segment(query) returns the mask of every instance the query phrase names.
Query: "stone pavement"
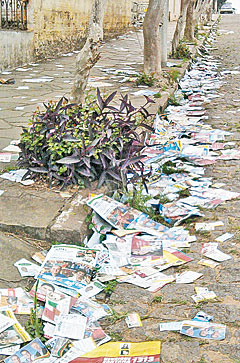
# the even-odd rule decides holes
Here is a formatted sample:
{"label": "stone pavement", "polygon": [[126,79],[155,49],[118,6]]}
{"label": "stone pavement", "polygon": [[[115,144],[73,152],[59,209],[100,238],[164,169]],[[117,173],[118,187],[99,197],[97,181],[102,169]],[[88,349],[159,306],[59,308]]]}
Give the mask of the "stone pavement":
{"label": "stone pavement", "polygon": [[[195,270],[204,274],[197,284],[184,285],[170,284],[164,287],[158,294],[158,299],[148,292],[140,288],[125,284],[118,284],[109,302],[116,312],[116,316],[121,316],[133,310],[139,313],[143,321],[143,328],[127,329],[124,318],[111,321],[107,320],[102,325],[105,331],[117,340],[128,341],[162,340],[162,363],[216,363],[220,361],[224,363],[240,363],[240,347],[239,343],[240,331],[239,319],[240,311],[240,300],[239,293],[240,271],[239,265],[240,255],[240,237],[239,233],[240,213],[240,200],[226,202],[215,210],[207,210],[204,222],[209,222],[215,220],[223,220],[224,226],[217,233],[234,233],[234,237],[228,242],[221,244],[221,249],[232,256],[231,260],[223,262],[214,270],[197,264],[200,254],[202,243],[216,240],[216,232],[204,233],[198,233],[198,240],[191,244],[191,248],[188,253],[194,260],[187,265]],[[85,212],[83,205],[85,195],[80,196],[73,190],[67,199],[57,191],[44,189],[38,185],[25,187],[4,181],[0,181],[0,188],[6,191],[0,198],[0,222],[6,232],[13,225],[17,233],[23,232],[23,218],[26,217],[28,225],[27,231],[33,231],[36,238],[56,238],[61,235],[66,241],[69,237],[68,226],[76,223]],[[240,83],[240,74],[230,74],[225,80],[220,92],[222,96],[206,106],[211,126],[234,132],[232,139],[239,149],[240,131],[239,119],[240,101],[239,97]],[[196,339],[182,336],[175,332],[159,332],[159,322],[190,319],[200,310],[204,310],[207,313],[214,316],[214,321],[227,325],[227,334],[226,339],[220,342]],[[19,237],[0,233],[0,256],[2,260],[0,287],[12,287],[18,285],[19,277],[18,273],[12,265],[18,258],[25,257],[29,258],[37,248],[33,240],[30,245]],[[216,45],[215,57],[221,61],[223,69],[240,70],[240,45],[237,35],[239,31],[239,16],[234,16],[225,15],[222,20],[220,26],[220,36]],[[239,191],[239,161],[226,161],[207,168],[207,177],[212,177],[215,182],[225,182],[228,190]],[[194,294],[194,287],[200,285],[216,292],[217,300],[195,304],[190,296]],[[78,226],[73,234],[75,242],[81,239],[82,224]],[[9,201],[15,197],[15,208],[20,210],[17,216]],[[43,215],[39,208],[40,204],[47,215]],[[177,272],[184,272],[184,266],[180,266]],[[38,223],[36,229],[32,229],[33,223]],[[177,271],[169,269],[169,274]],[[26,283],[22,279],[19,284]],[[190,224],[188,229],[194,228]]]}

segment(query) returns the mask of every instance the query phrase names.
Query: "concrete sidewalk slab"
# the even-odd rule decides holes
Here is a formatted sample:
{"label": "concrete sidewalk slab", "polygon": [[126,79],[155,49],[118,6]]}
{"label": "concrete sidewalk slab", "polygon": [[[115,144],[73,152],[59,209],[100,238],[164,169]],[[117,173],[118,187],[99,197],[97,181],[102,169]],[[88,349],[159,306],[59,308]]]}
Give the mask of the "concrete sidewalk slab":
{"label": "concrete sidewalk slab", "polygon": [[17,269],[13,264],[18,260],[22,258],[27,258],[25,259],[31,260],[31,256],[37,251],[36,247],[29,244],[21,239],[0,232],[0,251],[1,267],[0,288],[9,288],[19,286],[26,286],[26,278],[22,278],[19,273]]}
{"label": "concrete sidewalk slab", "polygon": [[0,197],[0,230],[15,233],[23,233],[32,237],[42,239],[46,238],[47,229],[58,215],[66,202],[56,193],[55,193],[50,190],[34,190],[33,187],[29,188],[17,183],[3,180],[4,181],[0,181],[0,189],[5,191]]}
{"label": "concrete sidewalk slab", "polygon": [[54,222],[49,228],[47,235],[47,239],[51,241],[56,241],[64,243],[72,244],[81,244],[86,236],[89,232],[87,225],[85,221],[88,213],[88,209],[85,202],[89,199],[89,190],[85,189],[75,195],[75,196],[71,201],[67,202],[62,211],[57,217]]}

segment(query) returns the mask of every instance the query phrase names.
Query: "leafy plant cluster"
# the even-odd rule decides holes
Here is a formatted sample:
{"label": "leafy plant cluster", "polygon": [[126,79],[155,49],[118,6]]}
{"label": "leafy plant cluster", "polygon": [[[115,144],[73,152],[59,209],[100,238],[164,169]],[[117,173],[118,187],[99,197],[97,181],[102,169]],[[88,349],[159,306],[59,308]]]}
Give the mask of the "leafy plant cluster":
{"label": "leafy plant cluster", "polygon": [[179,46],[178,46],[176,51],[174,55],[174,58],[178,59],[182,59],[185,58],[190,59],[191,57],[191,53],[188,47],[185,43],[181,42],[180,42]]}
{"label": "leafy plant cluster", "polygon": [[137,86],[141,85],[145,85],[150,87],[154,86],[154,85],[156,81],[156,77],[155,79],[154,74],[155,73],[147,74],[144,72],[141,73],[137,76],[136,83]]}
{"label": "leafy plant cluster", "polygon": [[113,92],[104,100],[97,89],[97,97],[89,96],[83,105],[68,103],[68,99],[62,98],[57,104],[51,103],[43,106],[47,109],[43,112],[35,112],[30,122],[30,128],[24,128],[19,146],[21,150],[18,166],[29,169],[26,177],[30,176],[48,181],[51,188],[53,182],[66,186],[72,184],[76,184],[88,187],[92,181],[98,181],[98,187],[102,186],[104,182],[109,181],[126,184],[127,180],[126,176],[130,171],[133,179],[143,175],[143,167],[139,153],[144,146],[144,141],[147,130],[152,131],[154,130],[144,122],[151,116],[145,107],[153,101],[147,97],[143,106],[135,108],[128,99],[127,95],[121,97],[119,106],[110,106],[110,102],[115,98],[117,92]]}
{"label": "leafy plant cluster", "polygon": [[170,82],[178,82],[180,77],[180,71],[175,69],[171,69],[170,71],[169,69],[168,75]]}

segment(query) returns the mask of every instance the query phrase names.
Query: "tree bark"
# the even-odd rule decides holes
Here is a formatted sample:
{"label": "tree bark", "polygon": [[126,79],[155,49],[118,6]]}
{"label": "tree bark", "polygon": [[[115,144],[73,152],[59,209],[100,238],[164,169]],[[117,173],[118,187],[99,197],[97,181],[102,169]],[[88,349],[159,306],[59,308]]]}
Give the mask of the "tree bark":
{"label": "tree bark", "polygon": [[195,37],[194,36],[194,12],[195,0],[190,0],[187,10],[186,19],[185,29],[184,32],[184,36],[186,40],[191,42],[194,41]]}
{"label": "tree bark", "polygon": [[179,45],[181,37],[184,27],[186,19],[187,12],[188,6],[191,0],[182,0],[181,12],[177,22],[176,27],[173,38],[172,43],[172,55],[174,56]]}
{"label": "tree bark", "polygon": [[160,26],[162,22],[162,12],[160,11],[163,5],[166,0],[149,0],[148,10],[145,17],[143,26],[144,44],[144,72],[147,74],[155,74],[155,76],[159,76],[161,72],[161,47]]}
{"label": "tree bark", "polygon": [[166,66],[167,61],[168,57],[167,43],[168,23],[169,4],[169,0],[165,0],[163,4],[163,6],[161,10],[162,13],[161,16],[163,24],[162,25],[160,28],[161,48],[161,65],[162,67]]}
{"label": "tree bark", "polygon": [[100,56],[99,51],[99,47],[103,38],[103,21],[106,3],[107,0],[94,0],[88,27],[88,35],[85,43],[83,47],[77,57],[76,64],[76,69],[74,82],[72,92],[73,101],[77,103],[82,103],[84,100],[85,92],[91,68],[96,64]]}

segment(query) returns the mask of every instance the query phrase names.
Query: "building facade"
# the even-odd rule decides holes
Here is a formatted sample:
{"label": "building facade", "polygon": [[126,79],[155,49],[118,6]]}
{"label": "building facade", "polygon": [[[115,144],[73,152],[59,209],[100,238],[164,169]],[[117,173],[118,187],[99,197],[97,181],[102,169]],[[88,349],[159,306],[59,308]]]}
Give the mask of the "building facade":
{"label": "building facade", "polygon": [[[55,55],[75,49],[80,49],[86,36],[88,22],[93,0],[1,0],[0,55],[0,70],[12,68],[21,64],[25,64],[38,58],[44,58]],[[109,35],[123,32],[131,27],[131,16],[132,0],[107,0],[107,5],[105,14],[104,25],[105,34]]]}
{"label": "building facade", "polygon": [[[11,68],[31,62],[35,59],[51,57],[75,49],[80,49],[86,36],[88,22],[93,0],[1,0],[0,3],[1,16],[0,21],[0,70]],[[141,24],[148,5],[148,0],[107,0],[107,4],[104,21],[104,33],[108,35],[119,34],[131,28],[136,18]],[[180,13],[180,6],[181,0],[169,0],[169,21],[176,20]]]}

